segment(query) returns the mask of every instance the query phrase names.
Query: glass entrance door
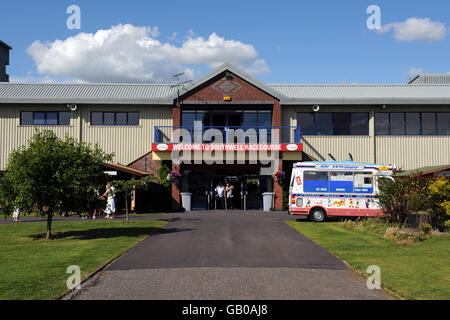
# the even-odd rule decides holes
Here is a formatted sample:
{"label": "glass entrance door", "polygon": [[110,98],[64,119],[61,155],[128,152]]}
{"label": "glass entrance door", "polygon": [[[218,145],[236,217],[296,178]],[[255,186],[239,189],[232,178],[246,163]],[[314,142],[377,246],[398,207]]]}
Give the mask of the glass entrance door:
{"label": "glass entrance door", "polygon": [[253,177],[249,176],[244,177],[245,198],[246,204],[246,209],[259,209],[261,208],[260,203],[260,178],[257,176]]}
{"label": "glass entrance door", "polygon": [[210,186],[210,177],[206,175],[191,175],[189,181],[190,179],[190,192],[192,193],[191,204],[191,208],[194,210],[205,209],[209,209],[210,195],[209,196]]}

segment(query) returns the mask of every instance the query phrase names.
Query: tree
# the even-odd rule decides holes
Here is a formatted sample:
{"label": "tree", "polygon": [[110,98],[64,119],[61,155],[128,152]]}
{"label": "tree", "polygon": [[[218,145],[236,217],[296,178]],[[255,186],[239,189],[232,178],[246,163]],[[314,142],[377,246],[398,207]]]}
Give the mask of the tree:
{"label": "tree", "polygon": [[116,188],[116,193],[122,194],[123,195],[125,200],[126,218],[126,222],[129,223],[128,197],[131,196],[132,191],[136,189],[143,188],[149,183],[150,179],[154,179],[153,175],[147,177],[137,181],[134,177],[130,180],[116,180],[109,183]]}
{"label": "tree", "polygon": [[46,238],[51,239],[52,218],[55,213],[72,212],[80,213],[86,211],[96,199],[95,190],[100,188],[107,180],[107,176],[103,172],[103,163],[112,160],[113,154],[105,154],[98,145],[92,146],[84,142],[79,142],[70,137],[66,136],[64,140],[57,137],[52,130],[36,131],[36,134],[29,140],[28,147],[23,146],[12,152],[9,157],[5,173],[5,177],[12,188],[9,198],[20,211],[25,213],[34,211],[47,218],[47,229]]}

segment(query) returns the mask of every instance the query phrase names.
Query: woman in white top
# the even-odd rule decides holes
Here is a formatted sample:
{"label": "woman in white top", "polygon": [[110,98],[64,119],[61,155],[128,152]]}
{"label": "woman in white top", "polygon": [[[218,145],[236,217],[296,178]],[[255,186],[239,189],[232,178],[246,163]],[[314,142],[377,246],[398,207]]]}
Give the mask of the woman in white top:
{"label": "woman in white top", "polygon": [[109,184],[107,184],[105,193],[102,195],[101,199],[105,199],[106,196],[107,198],[107,203],[106,207],[104,211],[106,214],[105,219],[111,219],[115,218],[113,216],[116,210],[115,203],[115,193],[114,195],[115,188],[113,187]]}

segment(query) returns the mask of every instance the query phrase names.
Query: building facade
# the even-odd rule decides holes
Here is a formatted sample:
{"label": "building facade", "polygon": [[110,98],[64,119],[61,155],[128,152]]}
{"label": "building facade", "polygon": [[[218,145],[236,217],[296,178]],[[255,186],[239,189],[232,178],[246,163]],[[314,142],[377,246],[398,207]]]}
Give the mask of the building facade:
{"label": "building facade", "polygon": [[282,172],[289,171],[294,162],[308,160],[345,160],[352,156],[355,161],[395,165],[402,170],[411,170],[419,167],[450,164],[450,83],[413,82],[401,85],[266,85],[230,64],[225,64],[186,86],[158,84],[48,84],[0,83],[0,171],[5,170],[9,153],[16,148],[27,143],[36,128],[53,130],[60,137],[68,135],[89,143],[99,143],[104,150],[115,154],[114,162],[153,174],[162,161],[171,166],[174,182],[172,186],[173,209],[179,208],[181,192],[192,192],[192,208],[203,209],[216,208],[212,191],[219,182],[229,182],[235,187],[233,208],[252,209],[261,208],[262,192],[274,192],[274,208],[282,209]]}

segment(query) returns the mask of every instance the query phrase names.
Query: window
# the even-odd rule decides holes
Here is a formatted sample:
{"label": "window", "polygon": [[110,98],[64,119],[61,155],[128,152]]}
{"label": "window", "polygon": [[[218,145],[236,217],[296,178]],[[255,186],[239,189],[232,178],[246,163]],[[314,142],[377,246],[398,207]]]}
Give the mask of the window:
{"label": "window", "polygon": [[369,113],[365,112],[336,112],[334,113],[298,113],[297,118],[298,122],[297,122],[301,129],[302,135],[368,135],[369,131]]}
{"label": "window", "polygon": [[21,112],[20,124],[23,125],[70,125],[70,112],[30,112]]}
{"label": "window", "polygon": [[330,172],[330,192],[335,192],[352,193],[353,191],[353,172]]}
{"label": "window", "polygon": [[355,172],[354,175],[354,193],[369,193],[369,194],[373,193],[373,174],[369,173],[361,173]]}
{"label": "window", "polygon": [[368,194],[373,194],[373,174],[365,172],[338,172],[310,171],[304,171],[304,192],[314,192],[345,193]]}
{"label": "window", "polygon": [[336,135],[350,135],[351,127],[351,113],[342,112],[340,113],[333,113],[333,134]]}
{"label": "window", "polygon": [[304,171],[304,192],[328,192],[329,190],[328,172],[314,171]]}
{"label": "window", "polygon": [[353,112],[355,113],[351,113],[351,135],[368,135],[369,133],[369,113],[365,112]]}
{"label": "window", "polygon": [[401,135],[405,134],[405,128],[404,113],[391,113],[390,116],[390,131],[391,135]]}
{"label": "window", "polygon": [[223,127],[242,128],[246,129],[251,128],[272,127],[272,110],[182,110],[181,121],[183,127],[194,127],[194,121],[200,121],[206,127],[212,126],[213,127]]}
{"label": "window", "polygon": [[406,130],[406,135],[420,135],[421,128],[420,127],[420,113],[406,113],[405,116],[406,122],[405,120]]}
{"label": "window", "polygon": [[375,113],[375,131],[376,135],[450,135],[450,113],[418,112],[399,112],[395,113]]}
{"label": "window", "polygon": [[304,135],[315,135],[314,124],[314,118],[315,118],[313,113],[299,113],[297,117],[298,119],[297,123],[300,127],[301,129],[301,133]]}
{"label": "window", "polygon": [[139,126],[139,112],[91,112],[91,125],[97,125],[114,126],[112,125],[121,126]]}
{"label": "window", "polygon": [[450,135],[450,113],[437,113],[437,134],[440,135]]}
{"label": "window", "polygon": [[375,118],[375,129],[376,135],[389,135],[389,113],[376,113]]}
{"label": "window", "polygon": [[436,134],[436,113],[422,113],[422,134],[425,135],[432,135]]}
{"label": "window", "polygon": [[315,126],[316,134],[319,135],[332,135],[333,133],[333,127],[332,114],[330,113],[316,113],[315,116]]}

